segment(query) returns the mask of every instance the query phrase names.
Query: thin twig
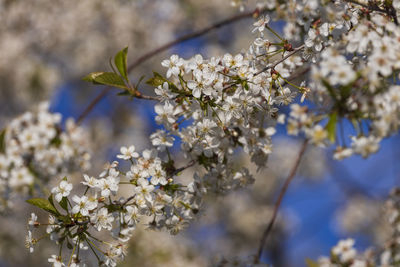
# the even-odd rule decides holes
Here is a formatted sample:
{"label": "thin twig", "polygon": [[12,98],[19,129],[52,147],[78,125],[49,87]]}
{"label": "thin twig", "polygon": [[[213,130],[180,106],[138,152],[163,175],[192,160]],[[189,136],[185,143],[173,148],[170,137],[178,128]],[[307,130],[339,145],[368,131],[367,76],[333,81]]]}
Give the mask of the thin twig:
{"label": "thin twig", "polygon": [[[158,54],[176,45],[195,38],[199,37],[219,28],[237,21],[259,15],[268,9],[256,9],[256,10],[249,12],[239,14],[228,18],[199,30],[180,37],[173,41],[167,43],[155,49],[144,54],[138,58],[128,66],[128,74],[134,69],[144,62],[148,60]],[[111,90],[111,86],[103,89],[97,97],[92,101],[78,118],[77,120],[77,124],[81,124],[82,122],[91,111],[107,94]]]}
{"label": "thin twig", "polygon": [[191,161],[186,165],[182,167],[175,170],[172,175],[173,176],[183,171],[184,170],[193,166],[197,163],[195,162],[197,161],[193,160]]}
{"label": "thin twig", "polygon": [[161,98],[154,96],[144,95],[142,94],[138,94],[134,97],[136,98],[148,100],[159,101],[157,102],[161,101]]}
{"label": "thin twig", "polygon": [[271,231],[275,221],[277,217],[278,211],[281,204],[283,198],[291,182],[295,176],[295,175],[300,164],[300,162],[305,152],[308,142],[307,138],[303,143],[301,147],[298,155],[296,159],[295,163],[290,172],[280,192],[277,200],[275,204],[273,213],[272,217],[269,222],[266,229],[265,229],[261,238],[258,250],[255,259],[255,263],[259,263],[261,258],[264,246],[266,242],[268,236]]}
{"label": "thin twig", "polygon": [[256,76],[270,69],[273,69],[278,65],[290,57],[295,54],[299,51],[303,49],[305,46],[304,44],[296,48],[294,48],[294,50],[274,63],[274,64],[268,66],[257,72],[255,75]]}
{"label": "thin twig", "polygon": [[77,119],[77,124],[80,125],[84,119],[99,102],[103,99],[112,88],[113,87],[106,87],[97,95],[95,99],[93,99],[90,103]]}
{"label": "thin twig", "polygon": [[135,194],[131,196],[124,201],[121,205],[123,207],[131,200],[135,198],[136,194]]}

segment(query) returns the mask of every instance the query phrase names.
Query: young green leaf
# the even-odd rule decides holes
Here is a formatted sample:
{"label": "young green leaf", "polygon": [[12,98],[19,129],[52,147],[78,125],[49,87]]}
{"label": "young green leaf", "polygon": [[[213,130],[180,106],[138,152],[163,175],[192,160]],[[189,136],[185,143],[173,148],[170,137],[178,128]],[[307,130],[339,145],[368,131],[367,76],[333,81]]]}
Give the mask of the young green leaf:
{"label": "young green leaf", "polygon": [[127,47],[122,50],[118,52],[114,58],[114,63],[122,77],[125,78],[126,81],[128,81],[127,63],[127,59],[128,47]]}
{"label": "young green leaf", "polygon": [[157,72],[153,72],[154,77],[153,77],[146,81],[146,84],[150,85],[154,87],[157,87],[161,85],[165,82],[168,82],[168,80],[158,73]]}
{"label": "young green leaf", "polygon": [[93,72],[83,78],[83,80],[97,84],[107,85],[124,89],[128,89],[122,77],[115,73],[109,72]]}
{"label": "young green leaf", "polygon": [[68,202],[67,197],[63,197],[59,203],[62,208],[66,211],[68,211]]}
{"label": "young green leaf", "polygon": [[316,262],[312,260],[307,258],[306,261],[306,266],[309,267],[319,267],[319,264]]}
{"label": "young green leaf", "polygon": [[156,72],[153,72],[154,77],[146,81],[146,85],[147,84],[151,86],[156,87],[160,86],[164,84],[164,82],[167,82],[169,86],[169,88],[172,92],[179,93],[181,92],[174,83],[171,82],[160,74]]}
{"label": "young green leaf", "polygon": [[4,154],[6,149],[5,137],[6,133],[6,129],[3,129],[0,133],[0,153]]}
{"label": "young green leaf", "polygon": [[328,122],[326,126],[326,129],[328,133],[328,137],[331,142],[334,143],[335,141],[336,133],[337,117],[337,113],[335,112],[332,114],[331,114]]}
{"label": "young green leaf", "polygon": [[30,204],[40,208],[55,215],[59,215],[59,213],[56,209],[51,203],[48,199],[37,198],[33,198],[25,201]]}

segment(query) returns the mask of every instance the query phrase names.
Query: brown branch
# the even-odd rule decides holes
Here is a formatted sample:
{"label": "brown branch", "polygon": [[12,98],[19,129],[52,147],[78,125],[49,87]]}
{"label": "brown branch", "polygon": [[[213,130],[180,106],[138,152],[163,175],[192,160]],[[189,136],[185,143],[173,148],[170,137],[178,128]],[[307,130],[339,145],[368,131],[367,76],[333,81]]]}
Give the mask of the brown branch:
{"label": "brown branch", "polygon": [[[199,30],[182,36],[175,40],[167,43],[155,49],[144,54],[138,58],[128,66],[128,71],[129,73],[134,69],[144,62],[148,60],[158,54],[176,45],[195,38],[199,37],[208,33],[209,32],[238,21],[243,19],[252,17],[257,16],[262,13],[268,10],[266,9],[257,9],[250,12],[242,13],[238,15],[233,16],[221,21]],[[97,97],[92,101],[78,118],[77,120],[77,124],[81,124],[84,119],[91,111],[107,94],[111,90],[111,86],[103,89]],[[141,97],[145,100],[146,98]]]}
{"label": "brown branch", "polygon": [[175,170],[172,175],[173,176],[183,171],[184,170],[189,168],[195,165],[197,163],[195,162],[197,161],[193,160],[191,161],[186,165],[182,167]]}
{"label": "brown branch", "polygon": [[142,94],[137,91],[135,97],[136,98],[148,100],[151,100],[160,102],[161,100],[162,99],[156,96],[142,95],[144,94]]}
{"label": "brown branch", "polygon": [[77,125],[80,125],[84,119],[92,110],[107,94],[112,88],[113,87],[106,87],[97,95],[95,99],[93,99],[90,103],[77,119]]}
{"label": "brown branch", "polygon": [[262,235],[257,253],[254,261],[255,263],[259,263],[263,250],[265,244],[268,236],[271,231],[275,221],[277,217],[278,211],[284,196],[291,182],[295,176],[295,175],[300,164],[301,159],[303,156],[305,152],[308,142],[307,138],[303,143],[301,147],[298,155],[296,159],[295,163],[290,172],[280,192],[277,200],[275,204],[272,217]]}
{"label": "brown branch", "polygon": [[385,8],[383,9],[378,6],[375,2],[369,1],[368,0],[368,4],[363,4],[356,0],[344,0],[344,2],[347,2],[356,5],[358,5],[370,11],[375,11],[386,14],[388,16],[392,18],[394,23],[397,25],[399,25],[397,18],[396,10],[394,9],[392,5],[391,6],[385,5]]}

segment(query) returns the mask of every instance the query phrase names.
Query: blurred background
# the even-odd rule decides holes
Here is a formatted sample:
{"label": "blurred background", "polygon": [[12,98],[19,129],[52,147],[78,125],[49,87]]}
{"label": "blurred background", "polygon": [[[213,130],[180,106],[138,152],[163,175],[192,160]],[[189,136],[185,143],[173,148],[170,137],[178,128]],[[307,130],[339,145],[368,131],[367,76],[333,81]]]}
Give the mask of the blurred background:
{"label": "blurred background", "polygon": [[[204,1],[200,0],[72,0],[68,1],[52,0],[0,0],[0,128],[4,128],[14,117],[33,108],[42,101],[50,101],[52,111],[61,113],[64,120],[69,117],[77,118],[103,88],[82,82],[80,78],[93,71],[109,70],[108,60],[118,51],[129,45],[128,64],[143,54],[181,36],[238,13],[239,9],[231,6],[229,0]],[[389,232],[383,218],[383,203],[392,187],[398,184],[399,172],[398,155],[399,138],[393,137],[382,142],[380,152],[366,160],[355,156],[341,162],[332,160],[332,151],[309,147],[296,177],[285,197],[278,220],[267,243],[264,261],[275,266],[305,266],[305,259],[327,254],[340,238],[353,237],[356,241],[356,248],[362,250],[386,240]],[[215,266],[224,259],[245,258],[255,253],[262,233],[271,216],[274,202],[300,148],[301,141],[287,136],[283,126],[273,138],[275,151],[269,159],[268,168],[258,171],[252,167],[256,177],[255,184],[246,189],[225,196],[209,197],[200,216],[188,229],[176,236],[139,229],[132,239],[127,259],[120,266]],[[148,136],[158,127],[154,121],[153,103],[137,99],[132,100],[116,95],[117,90],[109,92],[82,123],[91,137],[92,167],[88,174],[97,176],[106,161],[114,160],[120,146],[134,144],[138,151],[150,146]],[[150,79],[152,71],[163,73],[160,62],[172,54],[187,58],[199,53],[205,58],[228,53],[236,54],[248,48],[255,38],[251,33],[253,20],[247,19],[211,32],[201,37],[182,43],[142,64],[130,76],[133,82],[143,75]],[[23,245],[27,219],[32,210],[21,199],[12,210],[0,215],[0,266],[44,266],[49,254],[54,253],[51,243],[41,242],[35,253],[30,255]],[[251,165],[249,159],[238,154],[238,163]],[[151,95],[153,89],[144,85],[139,89]],[[282,28],[282,22],[272,24],[279,32]],[[248,11],[256,7],[249,0]],[[79,181],[81,173],[74,178]],[[185,175],[192,175],[188,170]]]}

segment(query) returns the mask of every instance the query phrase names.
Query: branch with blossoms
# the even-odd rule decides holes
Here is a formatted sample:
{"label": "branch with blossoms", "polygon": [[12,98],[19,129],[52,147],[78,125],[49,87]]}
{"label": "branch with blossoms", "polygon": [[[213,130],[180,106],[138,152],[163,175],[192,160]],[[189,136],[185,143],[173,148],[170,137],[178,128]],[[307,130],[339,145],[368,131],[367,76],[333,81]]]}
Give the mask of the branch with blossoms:
{"label": "branch with blossoms", "polygon": [[[265,241],[272,229],[281,201],[295,173],[307,144],[325,147],[336,144],[335,159],[341,159],[356,154],[366,157],[376,152],[382,139],[397,132],[400,125],[400,97],[397,76],[400,71],[400,30],[397,26],[397,14],[400,10],[400,1],[387,1],[368,6],[368,13],[363,5],[352,5],[353,1],[296,1],[288,3],[280,1],[268,1],[263,8],[270,11],[259,17],[253,26],[257,36],[246,51],[235,55],[228,54],[207,59],[198,54],[187,60],[174,55],[160,63],[166,70],[165,75],[154,72],[153,77],[145,82],[155,88],[155,96],[145,96],[140,91],[140,81],[134,86],[128,77],[127,48],[117,52],[111,72],[92,72],[84,78],[91,83],[119,88],[119,95],[155,101],[156,122],[163,127],[149,136],[153,147],[138,153],[134,146],[122,147],[117,157],[128,165],[126,169],[116,160],[97,177],[83,176],[84,193],[71,195],[72,185],[66,177],[53,189],[49,198],[35,198],[27,201],[50,213],[48,224],[42,224],[32,215],[26,244],[32,252],[37,241],[48,235],[59,247],[59,253],[52,256],[48,261],[62,265],[78,265],[82,260],[80,250],[91,250],[100,265],[113,266],[125,256],[125,247],[138,223],[142,222],[150,229],[164,229],[175,235],[195,218],[206,194],[226,194],[236,189],[251,184],[254,180],[249,170],[236,164],[235,156],[238,151],[244,152],[259,169],[266,166],[268,157],[273,151],[272,137],[275,133],[277,124],[286,124],[288,134],[305,136],[305,141],[298,158],[278,198],[272,218],[262,237],[255,261],[260,262]],[[348,240],[341,243],[333,249],[331,263],[349,267],[357,262],[352,249],[353,242]],[[356,133],[349,137],[337,134],[342,119],[351,122]],[[182,167],[176,166],[176,162],[183,160],[170,152],[177,139],[181,141],[179,153],[188,163]],[[269,21],[286,19],[283,36],[272,28]],[[185,185],[179,182],[180,173],[190,168],[195,170]],[[297,83],[290,78],[303,70],[312,72]],[[42,237],[34,238],[32,230],[42,226],[47,228]],[[307,98],[314,106],[295,103],[297,94],[302,94],[301,103]],[[287,119],[282,109],[289,104],[290,112]],[[386,15],[389,10],[396,13],[396,17]],[[108,232],[108,239],[97,232]],[[67,257],[64,253],[64,244],[68,248]],[[310,266],[320,266],[312,261]]]}
{"label": "branch with blossoms", "polygon": [[[155,49],[146,53],[139,57],[127,67],[127,73],[131,72],[137,67],[146,61],[147,61],[158,54],[186,41],[194,39],[202,36],[212,31],[241,20],[246,18],[257,17],[261,14],[268,10],[266,9],[260,9],[256,8],[254,11],[238,14],[240,15],[235,15],[199,30],[182,36]],[[91,111],[112,89],[112,87],[108,87],[103,89],[95,99],[91,102],[77,119],[77,123],[80,124]],[[154,100],[149,96],[145,96],[141,95],[135,97],[150,100]]]}

